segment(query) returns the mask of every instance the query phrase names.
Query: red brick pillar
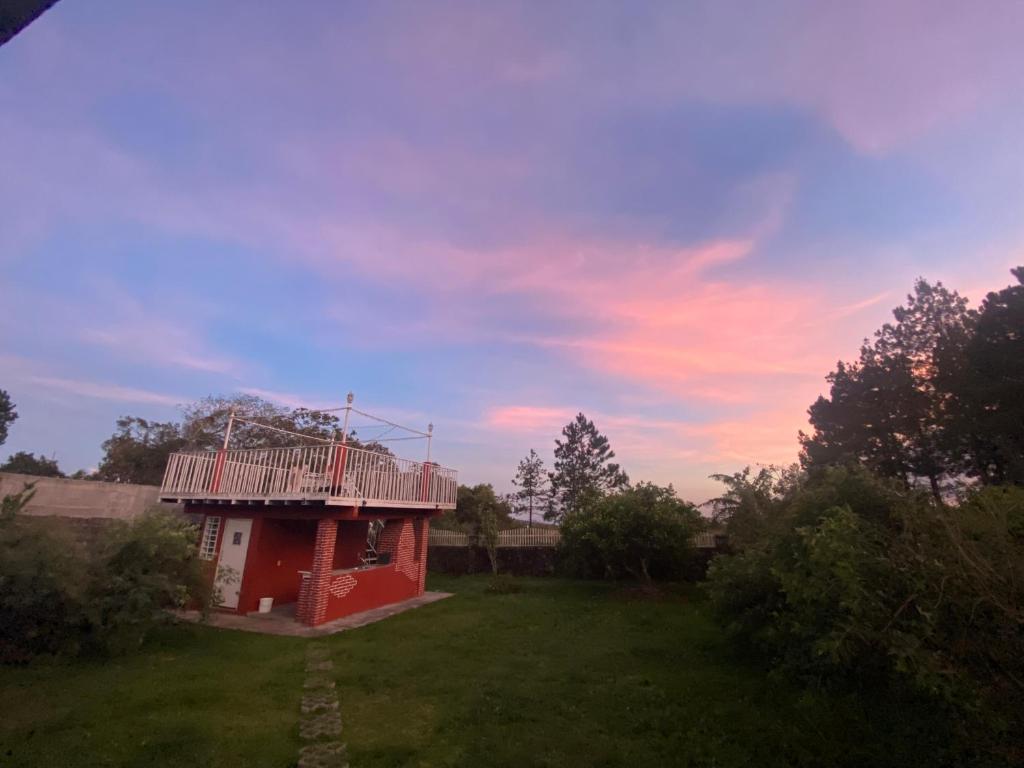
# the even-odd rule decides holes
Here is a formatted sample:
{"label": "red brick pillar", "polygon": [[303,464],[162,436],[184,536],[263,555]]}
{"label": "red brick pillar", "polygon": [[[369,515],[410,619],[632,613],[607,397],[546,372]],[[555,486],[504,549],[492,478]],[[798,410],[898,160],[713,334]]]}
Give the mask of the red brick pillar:
{"label": "red brick pillar", "polygon": [[337,520],[322,518],[318,522],[311,575],[303,582],[296,614],[297,620],[307,625],[314,626],[324,622],[326,613],[332,576],[334,555],[337,536]]}
{"label": "red brick pillar", "polygon": [[416,552],[419,569],[417,594],[420,595],[425,591],[425,580],[427,565],[427,558],[429,531],[429,518],[422,518],[417,520],[414,528],[416,539]]}

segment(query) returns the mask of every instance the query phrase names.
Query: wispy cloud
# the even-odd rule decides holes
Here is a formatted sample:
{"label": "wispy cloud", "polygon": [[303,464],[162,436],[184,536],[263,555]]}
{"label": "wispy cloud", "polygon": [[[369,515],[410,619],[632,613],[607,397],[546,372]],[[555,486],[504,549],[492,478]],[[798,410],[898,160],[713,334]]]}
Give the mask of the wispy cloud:
{"label": "wispy cloud", "polygon": [[136,388],[107,383],[47,376],[30,376],[28,380],[33,384],[46,389],[56,390],[77,396],[119,402],[175,406],[187,402],[189,398]]}

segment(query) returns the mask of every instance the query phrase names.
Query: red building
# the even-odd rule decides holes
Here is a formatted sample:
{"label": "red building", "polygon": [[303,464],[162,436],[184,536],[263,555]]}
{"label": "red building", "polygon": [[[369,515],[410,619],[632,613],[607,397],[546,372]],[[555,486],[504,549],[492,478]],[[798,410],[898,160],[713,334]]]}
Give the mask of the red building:
{"label": "red building", "polygon": [[[232,415],[222,450],[171,454],[160,494],[163,500],[184,503],[187,512],[202,515],[200,557],[215,562],[214,578],[221,595],[221,609],[243,614],[256,611],[262,598],[272,598],[275,606],[294,604],[296,620],[313,625],[423,594],[430,518],[456,506],[457,472],[432,463],[399,458],[388,452],[355,447],[347,442],[349,416],[352,399],[345,411],[346,425],[339,441],[314,441],[295,434],[296,446],[232,450],[229,446],[232,423],[255,423]],[[402,428],[427,440],[429,457],[430,434]]]}

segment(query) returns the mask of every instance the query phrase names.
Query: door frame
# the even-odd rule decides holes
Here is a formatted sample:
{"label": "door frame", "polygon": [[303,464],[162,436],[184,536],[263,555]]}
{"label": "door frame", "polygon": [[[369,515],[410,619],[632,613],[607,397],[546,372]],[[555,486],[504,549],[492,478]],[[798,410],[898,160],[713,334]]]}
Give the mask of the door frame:
{"label": "door frame", "polygon": [[[221,544],[214,583],[215,588],[221,589],[221,598],[220,607],[237,610],[240,600],[243,580],[248,551],[252,535],[253,518],[230,518],[224,517]],[[224,564],[224,554],[229,552],[236,554],[231,547],[242,547],[239,563]],[[221,568],[230,568],[235,571],[235,580],[226,583],[227,574]],[[241,534],[241,540],[239,544],[233,544],[235,534]]]}

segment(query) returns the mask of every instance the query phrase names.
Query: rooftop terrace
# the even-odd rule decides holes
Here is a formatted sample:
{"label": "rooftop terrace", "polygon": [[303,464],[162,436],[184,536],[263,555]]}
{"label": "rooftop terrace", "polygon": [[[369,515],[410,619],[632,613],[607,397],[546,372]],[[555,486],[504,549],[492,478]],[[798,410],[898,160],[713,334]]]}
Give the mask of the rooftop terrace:
{"label": "rooftop terrace", "polygon": [[[174,453],[170,455],[161,489],[161,501],[253,504],[317,503],[334,505],[442,509],[454,509],[458,484],[456,471],[429,461],[420,462],[395,456],[376,442],[372,450],[347,443],[349,404],[341,440],[325,440],[294,433],[295,446],[233,449],[228,448],[232,421],[247,421],[231,414],[223,449]],[[395,428],[418,434],[430,442],[432,429],[425,433],[391,424]],[[279,433],[283,430],[267,427]]]}

